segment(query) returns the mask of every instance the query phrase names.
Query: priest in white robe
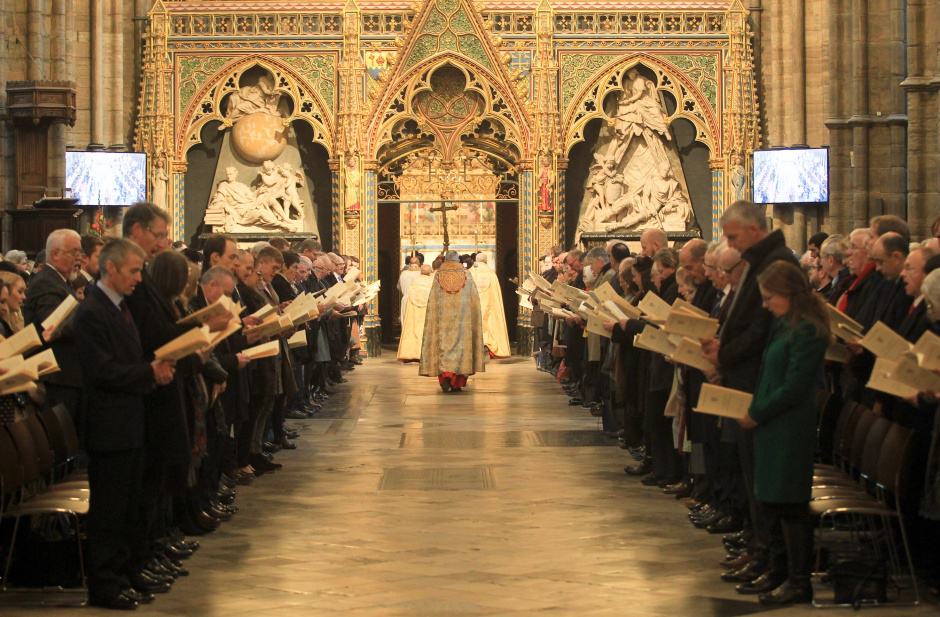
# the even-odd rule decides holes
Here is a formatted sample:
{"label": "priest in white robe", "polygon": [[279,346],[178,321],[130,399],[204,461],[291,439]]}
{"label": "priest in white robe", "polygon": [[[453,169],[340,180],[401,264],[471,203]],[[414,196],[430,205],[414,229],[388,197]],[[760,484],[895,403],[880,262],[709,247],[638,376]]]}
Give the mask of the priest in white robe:
{"label": "priest in white robe", "polygon": [[403,323],[404,313],[408,295],[411,285],[416,279],[420,277],[420,265],[419,260],[415,255],[408,258],[406,268],[401,272],[397,287],[401,295],[400,309],[399,316],[399,321]]}
{"label": "priest in white robe", "polygon": [[423,265],[420,269],[420,275],[411,282],[408,291],[402,314],[402,329],[397,357],[399,361],[406,362],[420,361],[422,344],[429,297],[433,282],[433,271],[431,265]]}
{"label": "priest in white robe", "polygon": [[500,283],[495,272],[488,266],[486,253],[479,253],[476,258],[474,265],[470,271],[479,294],[483,320],[484,345],[488,350],[491,357],[500,358],[510,357],[511,353]]}

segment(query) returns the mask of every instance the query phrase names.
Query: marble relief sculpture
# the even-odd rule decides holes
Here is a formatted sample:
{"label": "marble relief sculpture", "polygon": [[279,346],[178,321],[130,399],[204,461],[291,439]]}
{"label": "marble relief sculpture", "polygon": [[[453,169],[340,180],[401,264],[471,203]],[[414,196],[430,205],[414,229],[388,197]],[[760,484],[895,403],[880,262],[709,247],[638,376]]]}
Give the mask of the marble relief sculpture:
{"label": "marble relief sculpture", "polygon": [[239,171],[234,167],[226,167],[226,179],[219,183],[207,209],[205,222],[214,226],[214,231],[222,233],[244,233],[276,231],[295,232],[303,230],[304,204],[296,188],[305,184],[302,172],[295,170],[287,163],[279,166],[270,161],[265,161],[253,186],[248,186],[238,180]]}
{"label": "marble relief sculpture", "polygon": [[608,120],[608,137],[599,142],[589,176],[575,241],[579,241],[584,232],[601,232],[608,233],[639,230],[654,227],[669,231],[686,231],[694,222],[690,199],[679,179],[681,171],[665,113],[654,83],[632,68],[627,74],[623,92],[617,101],[615,110]]}

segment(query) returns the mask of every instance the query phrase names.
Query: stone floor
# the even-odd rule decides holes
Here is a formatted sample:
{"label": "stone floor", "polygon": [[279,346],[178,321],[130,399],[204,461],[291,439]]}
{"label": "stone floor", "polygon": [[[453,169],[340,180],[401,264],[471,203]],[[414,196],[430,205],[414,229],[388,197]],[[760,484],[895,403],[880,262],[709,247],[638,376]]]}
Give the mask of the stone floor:
{"label": "stone floor", "polygon": [[[298,449],[278,456],[285,469],[239,490],[240,513],[217,532],[202,539],[202,548],[187,564],[193,573],[138,614],[197,617],[262,615],[269,617],[332,615],[356,616],[501,615],[735,616],[762,612],[756,600],[739,596],[718,580],[719,541],[687,524],[685,507],[623,475],[626,454],[600,432],[597,421],[580,408],[572,408],[551,378],[521,359],[493,363],[463,393],[443,395],[434,380],[417,376],[417,366],[399,366],[388,353],[354,371],[319,419],[304,421]],[[32,598],[0,597],[0,616],[76,614],[75,610],[38,607]],[[865,615],[937,615],[940,611],[934,603],[916,608],[867,609]],[[772,612],[782,616],[811,615],[817,611],[807,606]]]}

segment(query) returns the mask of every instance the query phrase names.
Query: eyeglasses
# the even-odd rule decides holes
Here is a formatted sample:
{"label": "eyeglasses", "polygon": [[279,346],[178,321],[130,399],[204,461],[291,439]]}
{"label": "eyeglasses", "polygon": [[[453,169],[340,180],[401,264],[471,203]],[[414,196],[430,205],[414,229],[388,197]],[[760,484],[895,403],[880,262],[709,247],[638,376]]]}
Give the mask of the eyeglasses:
{"label": "eyeglasses", "polygon": [[726,274],[731,274],[737,267],[743,263],[743,260],[739,260],[739,261],[729,268],[721,268],[722,271]]}

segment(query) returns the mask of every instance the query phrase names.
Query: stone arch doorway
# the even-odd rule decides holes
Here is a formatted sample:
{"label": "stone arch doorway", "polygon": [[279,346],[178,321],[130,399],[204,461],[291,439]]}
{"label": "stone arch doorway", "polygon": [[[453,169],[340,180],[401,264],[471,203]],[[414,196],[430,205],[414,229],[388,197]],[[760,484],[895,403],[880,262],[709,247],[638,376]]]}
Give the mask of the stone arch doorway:
{"label": "stone arch doorway", "polygon": [[447,246],[463,254],[485,252],[502,283],[506,317],[512,338],[516,324],[517,302],[509,281],[519,275],[519,168],[521,157],[516,128],[491,111],[501,106],[493,101],[495,90],[485,87],[473,69],[449,58],[425,69],[402,100],[401,110],[385,124],[389,139],[380,146],[377,155],[377,261],[379,277],[386,282],[379,302],[384,344],[393,343],[399,331],[400,308],[398,288],[390,283],[397,280],[406,256],[418,251],[430,262]]}

